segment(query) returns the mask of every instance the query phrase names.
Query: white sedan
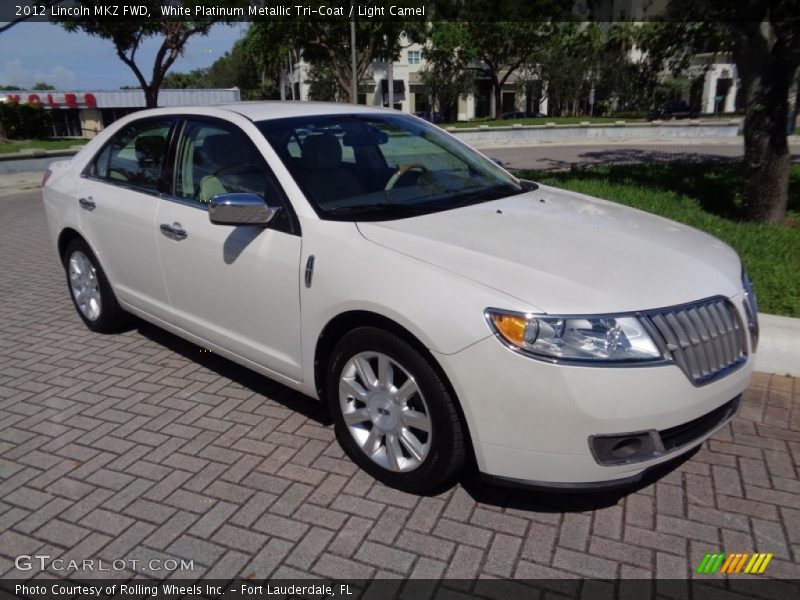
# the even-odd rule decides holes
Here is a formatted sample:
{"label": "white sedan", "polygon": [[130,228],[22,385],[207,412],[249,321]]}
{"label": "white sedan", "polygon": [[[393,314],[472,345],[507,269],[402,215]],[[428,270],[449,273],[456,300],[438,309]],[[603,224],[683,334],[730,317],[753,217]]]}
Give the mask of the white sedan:
{"label": "white sedan", "polygon": [[117,332],[131,313],[329,405],[339,443],[357,464],[384,483],[407,491],[430,492],[452,483],[467,463],[493,478],[555,488],[592,489],[635,482],[650,468],[692,450],[731,418],[750,379],[758,333],[755,299],[738,255],[721,241],[683,225],[599,199],[520,180],[439,128],[395,111],[340,104],[290,103],[245,103],[226,106],[142,111],[113,123],[71,160],[52,164],[43,190],[47,219],[79,317],[95,332]]}

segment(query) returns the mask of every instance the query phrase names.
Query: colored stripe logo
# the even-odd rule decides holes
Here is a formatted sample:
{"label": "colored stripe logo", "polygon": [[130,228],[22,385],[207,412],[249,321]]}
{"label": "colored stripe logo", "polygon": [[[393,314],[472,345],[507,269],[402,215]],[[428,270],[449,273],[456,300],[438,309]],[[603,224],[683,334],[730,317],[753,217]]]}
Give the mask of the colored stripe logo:
{"label": "colored stripe logo", "polygon": [[752,554],[744,553],[718,553],[712,554],[706,553],[697,570],[697,573],[706,574],[736,574],[740,573],[753,574],[763,574],[774,553],[756,553]]}

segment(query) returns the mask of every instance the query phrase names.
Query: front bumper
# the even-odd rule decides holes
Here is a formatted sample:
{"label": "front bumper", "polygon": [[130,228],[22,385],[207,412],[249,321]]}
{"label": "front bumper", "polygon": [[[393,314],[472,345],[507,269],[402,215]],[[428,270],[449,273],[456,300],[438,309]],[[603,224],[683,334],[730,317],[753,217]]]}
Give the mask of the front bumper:
{"label": "front bumper", "polygon": [[437,356],[460,399],[471,435],[479,470],[485,475],[547,487],[605,487],[635,482],[649,469],[678,457],[696,447],[732,417],[732,412],[705,429],[692,432],[675,447],[651,459],[612,465],[601,465],[592,453],[590,442],[593,436],[616,435],[626,432],[665,431],[683,426],[719,409],[742,394],[748,386],[753,366],[752,356],[734,372],[705,385],[695,387],[676,365],[617,367],[592,367],[559,365],[537,361],[508,350],[495,337],[489,337],[456,354]]}

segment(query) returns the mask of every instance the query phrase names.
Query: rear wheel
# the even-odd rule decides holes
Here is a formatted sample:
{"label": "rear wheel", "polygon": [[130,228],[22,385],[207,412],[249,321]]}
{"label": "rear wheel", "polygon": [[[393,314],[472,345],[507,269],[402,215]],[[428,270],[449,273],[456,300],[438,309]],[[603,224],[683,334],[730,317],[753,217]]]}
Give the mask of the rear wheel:
{"label": "rear wheel", "polygon": [[63,263],[73,303],[80,317],[91,330],[98,332],[114,332],[124,328],[128,321],[128,316],[119,305],[107,279],[94,254],[84,240],[77,238],[68,243],[63,256]]}
{"label": "rear wheel", "polygon": [[327,396],[335,423],[337,437],[344,450],[360,467],[385,484],[405,491],[417,493],[433,492],[452,482],[464,464],[465,451],[463,430],[452,398],[440,376],[427,360],[407,342],[381,329],[364,327],[352,331],[343,337],[333,351],[328,372]]}

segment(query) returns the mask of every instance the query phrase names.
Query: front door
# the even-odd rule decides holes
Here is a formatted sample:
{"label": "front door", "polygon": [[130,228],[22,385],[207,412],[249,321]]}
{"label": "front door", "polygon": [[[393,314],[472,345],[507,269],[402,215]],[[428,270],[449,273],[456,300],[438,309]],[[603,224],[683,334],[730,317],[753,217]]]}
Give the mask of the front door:
{"label": "front door", "polygon": [[[229,122],[197,120],[186,120],[177,148],[174,194],[160,203],[156,219],[159,230],[158,247],[175,325],[276,373],[297,381],[301,380],[300,310],[299,299],[301,238],[282,191],[260,153],[245,133]],[[211,197],[227,192],[250,192],[284,205],[269,227],[216,225],[209,221],[207,206]]]}

